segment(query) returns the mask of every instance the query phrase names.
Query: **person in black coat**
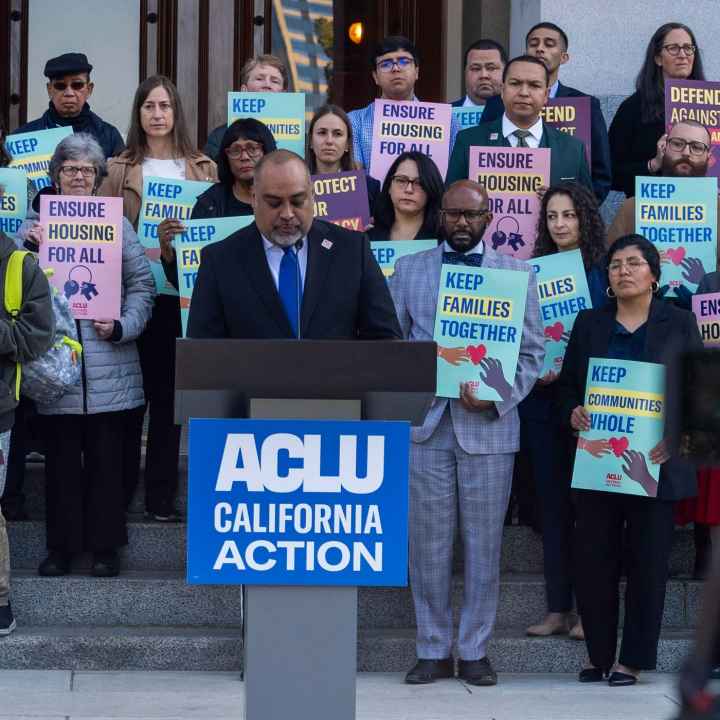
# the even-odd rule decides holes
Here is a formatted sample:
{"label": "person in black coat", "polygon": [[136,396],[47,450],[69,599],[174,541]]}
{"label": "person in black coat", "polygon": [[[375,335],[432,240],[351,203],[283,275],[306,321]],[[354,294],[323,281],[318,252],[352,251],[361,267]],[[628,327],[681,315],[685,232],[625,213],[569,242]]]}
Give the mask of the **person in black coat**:
{"label": "person in black coat", "polygon": [[[650,463],[662,464],[656,498],[601,491],[575,490],[576,527],[574,547],[576,566],[576,593],[579,612],[582,616],[590,664],[578,675],[581,682],[603,681],[609,674],[609,685],[634,685],[641,670],[655,668],[664,604],[669,559],[674,529],[673,515],[674,501],[697,494],[695,467],[679,456],[679,428],[680,388],[677,376],[680,354],[703,348],[694,315],[654,297],[660,282],[660,255],[653,245],[640,235],[629,235],[619,238],[608,250],[608,295],[615,300],[601,310],[580,311],[570,337],[558,383],[557,407],[560,421],[573,431],[589,430],[591,417],[583,406],[589,358],[609,358],[660,363],[666,366],[665,437],[649,454]],[[617,656],[618,600],[621,566],[627,571],[624,626],[619,656]]]}
{"label": "person in black coat", "polygon": [[188,338],[402,339],[402,335],[387,284],[364,235],[313,219],[313,197],[310,176],[302,158],[288,150],[279,150],[264,157],[256,168],[254,190],[255,223],[204,249],[189,313]]}
{"label": "person in black coat", "polygon": [[624,100],[619,107],[610,126],[609,135],[612,166],[612,189],[622,192],[628,197],[635,196],[635,177],[658,174],[661,170],[665,147],[665,83],[666,79],[691,80],[705,80],[700,50],[692,30],[681,23],[672,22],[662,25],[653,35],[647,47],[644,63],[636,79],[636,92]]}
{"label": "person in black coat", "polygon": [[19,134],[61,127],[71,126],[75,133],[83,132],[91,134],[99,143],[107,159],[124,151],[125,145],[119,130],[91,111],[87,99],[91,96],[94,86],[90,79],[92,67],[84,53],[67,53],[47,61],[44,72],[48,80],[47,89],[50,100],[48,110],[39,118],[17,128],[13,134]]}

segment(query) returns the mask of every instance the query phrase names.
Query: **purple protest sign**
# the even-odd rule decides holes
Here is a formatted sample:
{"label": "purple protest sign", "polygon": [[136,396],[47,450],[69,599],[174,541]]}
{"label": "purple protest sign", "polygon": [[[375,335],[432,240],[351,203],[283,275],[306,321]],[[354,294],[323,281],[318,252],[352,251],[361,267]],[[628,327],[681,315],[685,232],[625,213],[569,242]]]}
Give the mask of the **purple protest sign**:
{"label": "purple protest sign", "polygon": [[544,122],[552,127],[575,137],[583,143],[585,147],[588,169],[591,165],[591,97],[557,97],[549,100],[541,112]]}
{"label": "purple protest sign", "polygon": [[416,151],[426,155],[434,161],[444,179],[448,166],[452,107],[448,104],[410,101],[375,100],[374,107],[373,133],[370,166],[370,175],[382,183],[395,158],[404,152]]}
{"label": "purple protest sign", "polygon": [[469,152],[469,178],[485,186],[489,195],[490,209],[493,215],[492,221],[486,230],[485,235],[494,250],[524,259],[532,257],[537,231],[537,223],[541,201],[536,192],[543,186],[549,186],[550,168],[550,148],[523,148],[471,146]]}
{"label": "purple protest sign", "polygon": [[326,174],[312,175],[314,194],[314,213],[316,218],[337,224],[348,229],[362,231],[370,224],[370,215],[366,181],[364,171],[358,170]]}
{"label": "purple protest sign", "polygon": [[694,120],[707,127],[711,137],[711,150],[707,175],[720,178],[720,82],[716,82],[689,80],[667,80],[665,84],[665,123],[667,131],[680,120]]}

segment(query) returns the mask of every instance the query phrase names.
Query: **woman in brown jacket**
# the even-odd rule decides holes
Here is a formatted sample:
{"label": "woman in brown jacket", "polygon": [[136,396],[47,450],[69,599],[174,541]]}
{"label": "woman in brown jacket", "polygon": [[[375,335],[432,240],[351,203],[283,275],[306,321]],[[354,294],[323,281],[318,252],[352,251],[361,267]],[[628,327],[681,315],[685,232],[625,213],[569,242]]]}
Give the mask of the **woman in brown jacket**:
{"label": "woman in brown jacket", "polygon": [[[124,215],[137,228],[141,208],[144,177],[162,177],[173,180],[217,181],[217,168],[212,160],[198,151],[191,142],[177,89],[167,77],[157,75],[147,79],[139,85],[134,98],[126,151],[108,162],[108,175],[98,191],[99,195],[123,197]],[[176,521],[175,498],[177,490],[180,429],[173,421],[175,338],[181,335],[179,298],[174,294],[159,294],[156,298],[152,317],[138,343],[149,419],[145,467],[145,506],[147,515],[159,521]],[[133,419],[124,438],[125,465],[131,468],[125,479],[126,497],[129,505],[137,483],[139,473],[143,412],[138,412]],[[158,237],[164,268],[166,256],[172,258],[171,243],[180,223],[167,219],[158,226]]]}

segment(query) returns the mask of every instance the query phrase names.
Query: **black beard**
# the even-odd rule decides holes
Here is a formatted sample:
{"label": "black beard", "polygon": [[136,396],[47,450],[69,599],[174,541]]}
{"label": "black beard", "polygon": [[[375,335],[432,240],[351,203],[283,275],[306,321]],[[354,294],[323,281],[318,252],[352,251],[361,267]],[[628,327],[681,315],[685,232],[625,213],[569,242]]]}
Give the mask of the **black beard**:
{"label": "black beard", "polygon": [[462,241],[459,243],[446,233],[448,232],[445,229],[441,224],[438,235],[441,242],[446,241],[453,250],[457,252],[464,253],[474,249],[481,241],[487,226],[483,225],[475,235],[469,228],[467,233],[471,238],[469,242]]}

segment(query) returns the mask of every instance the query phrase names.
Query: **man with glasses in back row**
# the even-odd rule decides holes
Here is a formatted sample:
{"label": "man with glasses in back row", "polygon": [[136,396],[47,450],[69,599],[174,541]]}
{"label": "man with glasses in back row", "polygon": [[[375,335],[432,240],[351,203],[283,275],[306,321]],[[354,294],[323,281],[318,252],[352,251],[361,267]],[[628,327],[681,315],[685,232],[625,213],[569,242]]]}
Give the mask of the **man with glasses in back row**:
{"label": "man with glasses in back row", "polygon": [[74,133],[85,132],[91,134],[98,142],[107,158],[117,155],[126,147],[118,129],[91,111],[87,100],[92,94],[94,85],[89,76],[93,68],[84,53],[66,53],[47,61],[44,72],[48,79],[47,90],[50,102],[48,110],[39,118],[20,127],[13,133],[18,134],[55,128],[71,126]]}

